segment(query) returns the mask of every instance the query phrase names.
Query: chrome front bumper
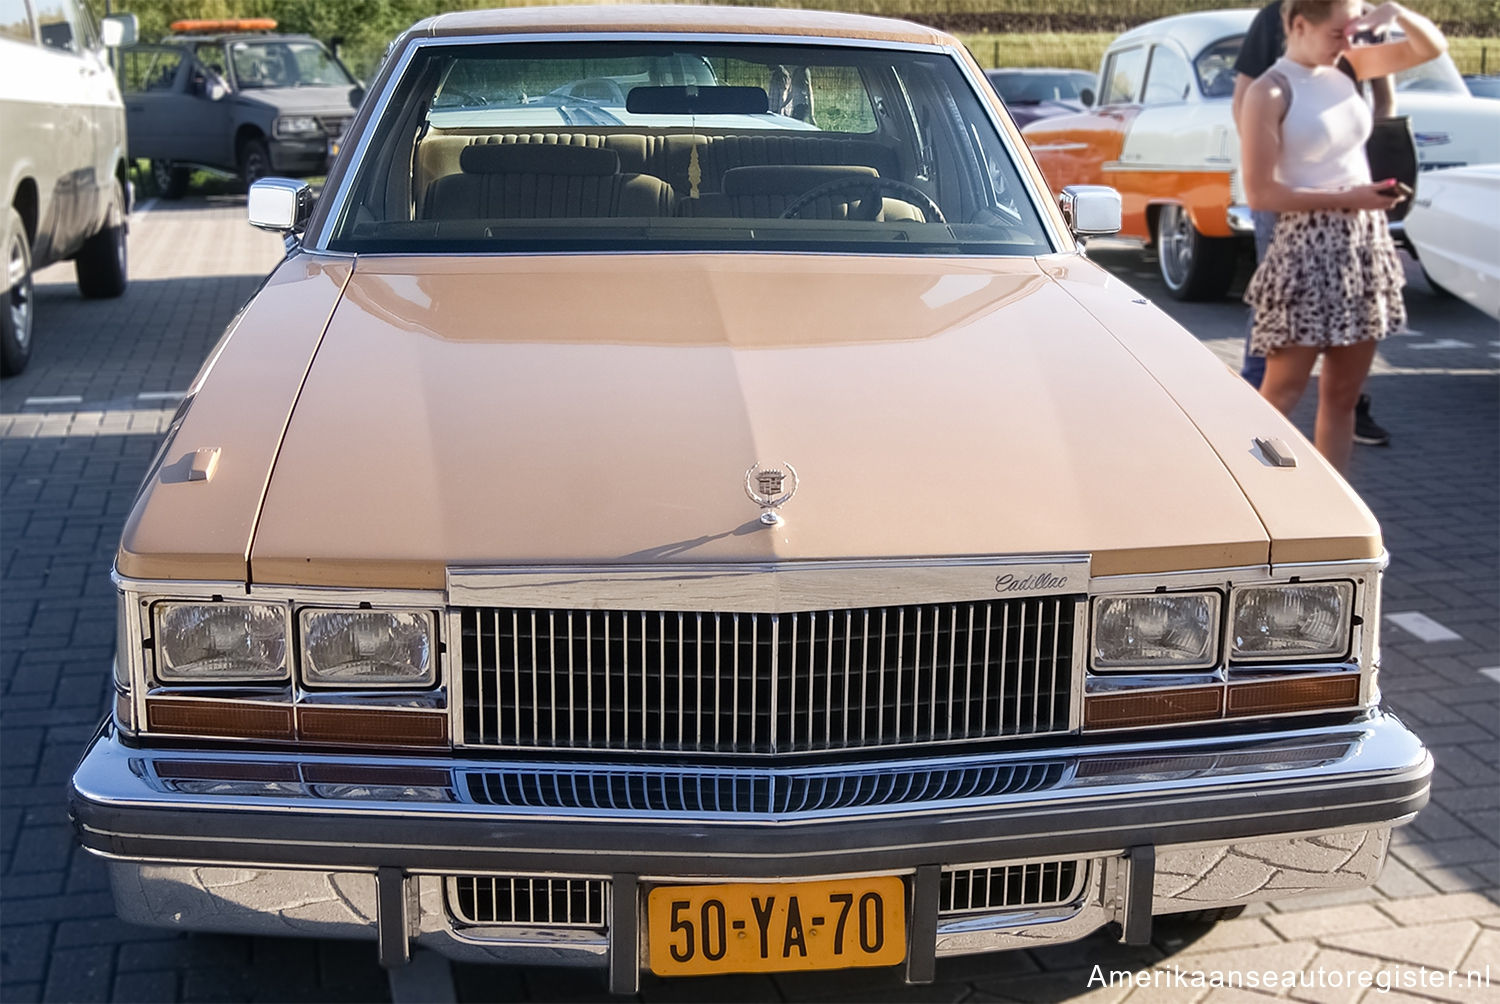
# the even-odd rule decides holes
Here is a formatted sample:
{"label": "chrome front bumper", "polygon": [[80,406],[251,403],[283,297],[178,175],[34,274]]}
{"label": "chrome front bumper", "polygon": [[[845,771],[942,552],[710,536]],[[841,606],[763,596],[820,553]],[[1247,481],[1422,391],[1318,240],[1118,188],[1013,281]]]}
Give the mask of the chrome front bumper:
{"label": "chrome front bumper", "polygon": [[[909,980],[930,980],[935,957],[1073,940],[1114,920],[1132,942],[1149,937],[1151,915],[1369,885],[1380,872],[1391,828],[1410,819],[1427,801],[1432,761],[1420,742],[1392,716],[1375,714],[1354,723],[1270,734],[1110,743],[909,761],[770,769],[550,763],[132,748],[106,728],[91,745],[72,780],[70,807],[84,847],[109,858],[117,908],[127,921],[195,930],[379,939],[382,962],[398,964],[414,942],[455,958],[548,964],[608,964],[616,991],[634,988],[644,954],[640,893],[654,883],[683,880],[770,881],[861,873],[909,875]],[[445,875],[586,875],[607,879],[613,892],[608,923],[598,929],[459,924],[445,896]],[[935,886],[944,866],[1061,859],[1081,861],[1089,876],[1072,902],[1048,907],[943,915]],[[793,803],[782,797],[711,812],[704,790],[754,789],[816,793]],[[854,801],[834,795],[846,789],[873,792]]]}

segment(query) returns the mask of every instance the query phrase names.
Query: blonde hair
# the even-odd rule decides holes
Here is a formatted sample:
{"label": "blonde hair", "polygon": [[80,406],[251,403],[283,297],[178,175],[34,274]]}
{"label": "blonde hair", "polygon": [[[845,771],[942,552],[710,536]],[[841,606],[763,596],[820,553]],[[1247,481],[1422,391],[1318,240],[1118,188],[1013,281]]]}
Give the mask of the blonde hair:
{"label": "blonde hair", "polygon": [[1337,9],[1345,6],[1347,0],[1283,0],[1282,15],[1285,29],[1289,34],[1294,19],[1300,15],[1312,25],[1320,25],[1328,21]]}

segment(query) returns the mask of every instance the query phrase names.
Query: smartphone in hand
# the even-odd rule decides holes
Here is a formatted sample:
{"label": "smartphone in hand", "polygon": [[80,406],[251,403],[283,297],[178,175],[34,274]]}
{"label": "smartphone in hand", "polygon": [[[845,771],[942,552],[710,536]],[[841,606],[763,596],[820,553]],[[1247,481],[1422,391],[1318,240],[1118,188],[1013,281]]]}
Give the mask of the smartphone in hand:
{"label": "smartphone in hand", "polygon": [[1389,197],[1395,197],[1403,199],[1409,198],[1415,192],[1412,187],[1394,178],[1390,178],[1378,183],[1380,186],[1377,190],[1378,194]]}

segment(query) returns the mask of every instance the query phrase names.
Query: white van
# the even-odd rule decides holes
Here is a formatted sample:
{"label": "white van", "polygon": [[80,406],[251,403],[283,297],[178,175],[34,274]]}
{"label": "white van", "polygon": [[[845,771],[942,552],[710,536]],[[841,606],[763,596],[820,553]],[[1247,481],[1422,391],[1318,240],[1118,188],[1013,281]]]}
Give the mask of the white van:
{"label": "white van", "polygon": [[0,249],[5,267],[0,276],[0,375],[11,376],[25,368],[31,353],[33,328],[33,270],[60,260],[74,259],[80,293],[86,297],[113,297],[122,294],[127,284],[126,232],[132,191],[127,176],[125,119],[120,94],[104,48],[133,42],[136,29],[135,15],[109,16],[101,27],[81,0],[0,0],[0,181],[6,201],[0,209]]}

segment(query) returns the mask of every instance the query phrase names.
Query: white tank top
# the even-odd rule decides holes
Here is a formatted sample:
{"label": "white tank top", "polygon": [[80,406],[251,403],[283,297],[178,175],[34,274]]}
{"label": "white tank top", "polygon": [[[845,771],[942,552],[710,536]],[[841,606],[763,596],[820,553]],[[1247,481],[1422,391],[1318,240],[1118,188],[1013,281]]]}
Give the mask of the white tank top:
{"label": "white tank top", "polygon": [[1291,102],[1281,126],[1282,146],[1276,173],[1278,180],[1289,187],[1329,191],[1343,190],[1372,181],[1363,147],[1372,129],[1371,111],[1350,77],[1334,66],[1307,67],[1283,56],[1270,68],[1280,72],[1291,86]]}

